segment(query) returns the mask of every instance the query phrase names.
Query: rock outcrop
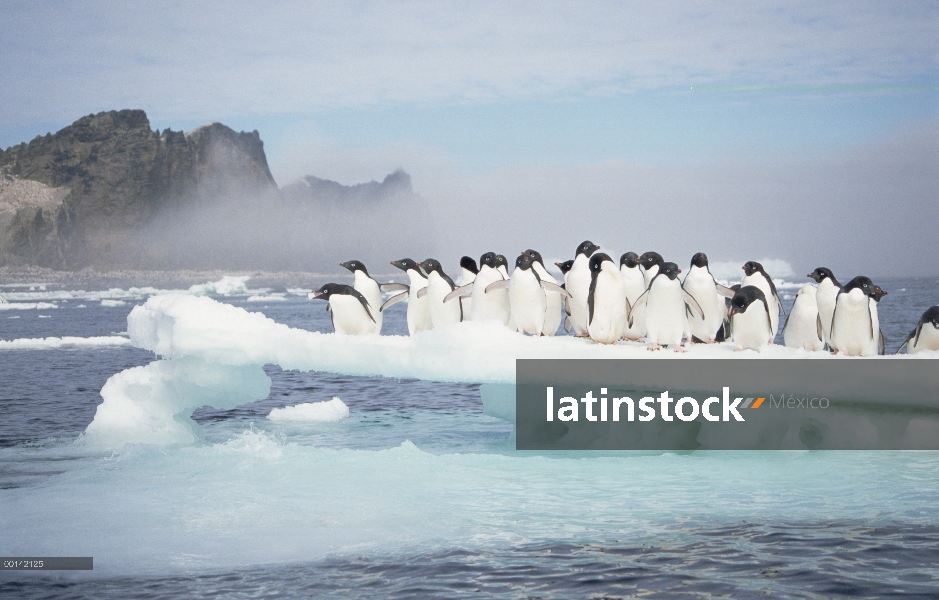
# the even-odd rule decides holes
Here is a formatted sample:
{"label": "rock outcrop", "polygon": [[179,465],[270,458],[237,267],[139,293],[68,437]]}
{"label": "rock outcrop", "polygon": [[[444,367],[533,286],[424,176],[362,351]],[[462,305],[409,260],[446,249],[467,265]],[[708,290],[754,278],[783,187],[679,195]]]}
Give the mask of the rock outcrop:
{"label": "rock outcrop", "polygon": [[147,226],[157,215],[181,206],[213,202],[221,196],[260,197],[277,193],[277,187],[270,173],[258,131],[238,133],[219,123],[212,123],[188,133],[152,130],[143,110],[121,110],[88,115],[54,134],[49,134],[0,152],[0,264],[24,264],[73,269],[88,265],[131,266],[146,259],[145,250],[135,243],[141,229]]}

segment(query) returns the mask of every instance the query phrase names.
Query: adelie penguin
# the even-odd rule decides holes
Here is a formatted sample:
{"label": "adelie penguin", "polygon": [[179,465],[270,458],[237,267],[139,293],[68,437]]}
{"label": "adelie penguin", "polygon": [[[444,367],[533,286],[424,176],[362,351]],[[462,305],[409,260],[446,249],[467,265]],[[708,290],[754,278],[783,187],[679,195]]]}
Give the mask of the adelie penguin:
{"label": "adelie penguin", "polygon": [[[458,286],[472,285],[479,271],[476,261],[471,257],[467,256],[463,256],[460,261],[461,271],[461,275]],[[462,305],[463,317],[465,321],[471,313],[472,300],[471,296],[461,296],[460,300]]]}
{"label": "adelie penguin", "polygon": [[378,333],[381,331],[383,316],[380,308],[382,305],[381,285],[376,281],[370,277],[364,264],[357,260],[352,260],[346,262],[340,263],[340,266],[347,269],[353,273],[354,277],[353,288],[364,296],[369,306],[374,322],[374,333]]}
{"label": "adelie penguin", "polygon": [[[639,256],[634,252],[625,252],[620,259],[620,272],[626,291],[627,300],[632,307],[647,289],[644,275],[639,265]],[[632,341],[642,341],[645,334],[645,324],[644,319],[639,319],[638,315],[633,319],[628,319],[623,334],[624,339]]]}
{"label": "adelie penguin", "polygon": [[596,253],[591,257],[589,265],[592,277],[588,295],[588,334],[593,341],[602,344],[614,344],[623,336],[630,307],[627,298],[626,289],[619,270],[610,256],[604,253]]}
{"label": "adelie penguin", "polygon": [[877,288],[868,277],[858,276],[851,280],[837,295],[831,328],[831,342],[836,351],[851,356],[874,356],[880,353],[880,329],[876,301],[871,301],[879,295]]}
{"label": "adelie penguin", "polygon": [[643,275],[646,289],[647,290],[652,279],[658,272],[661,267],[664,263],[664,259],[659,253],[649,251],[642,254],[639,258],[639,264],[643,270]]}
{"label": "adelie penguin", "polygon": [[590,256],[601,247],[587,240],[579,245],[576,251],[575,258],[570,270],[565,277],[565,288],[569,294],[570,321],[575,334],[582,337],[587,336],[587,297],[591,280],[591,274],[589,266]]}
{"label": "adelie penguin", "polygon": [[784,344],[788,347],[813,351],[820,351],[824,349],[823,333],[819,317],[817,299],[817,288],[811,284],[805,284],[799,291],[783,328]]}
{"label": "adelie penguin", "polygon": [[461,322],[462,318],[462,305],[459,301],[445,303],[444,300],[456,287],[451,278],[445,273],[437,260],[429,258],[418,265],[427,273],[428,282],[426,293],[431,321],[434,328]]}
{"label": "adelie penguin", "polygon": [[532,267],[534,262],[532,256],[527,253],[523,253],[516,259],[516,266],[508,282],[504,281],[497,281],[487,287],[487,291],[502,288],[508,288],[512,314],[512,319],[518,331],[534,335],[543,335],[544,322],[547,303],[546,292],[555,291],[566,297],[567,292],[562,288],[554,283],[542,281],[537,273]]}
{"label": "adelie penguin", "polygon": [[494,289],[487,293],[486,289],[490,284],[508,279],[508,275],[504,271],[505,258],[493,252],[487,252],[480,257],[479,269],[472,283],[457,288],[444,299],[446,303],[453,302],[458,297],[464,298],[469,296],[472,301],[468,320],[475,321],[495,320],[506,326],[509,322],[511,313],[507,289]]}
{"label": "adelie penguin", "polygon": [[939,350],[939,306],[932,306],[923,313],[916,326],[907,337],[895,353],[899,354],[902,349],[906,346],[908,354],[914,354],[922,351],[931,350]]}
{"label": "adelie penguin", "polygon": [[774,339],[778,330],[779,320],[779,316],[783,309],[774,283],[761,264],[754,261],[749,261],[742,266],[745,274],[740,286],[745,287],[749,285],[755,286],[763,292],[765,300],[770,310],[773,335]]}
{"label": "adelie penguin", "polygon": [[[571,331],[572,327],[570,316],[570,309],[569,298],[565,296],[563,303],[564,318],[563,319],[563,327],[566,332]],[[567,275],[572,267],[574,262],[573,258],[562,262],[555,262],[562,275],[562,279],[566,282]],[[566,283],[561,286],[566,288]]]}
{"label": "adelie penguin", "polygon": [[816,294],[816,302],[823,343],[831,348],[831,323],[835,308],[835,303],[837,296],[842,289],[841,285],[837,280],[831,270],[825,267],[819,267],[807,275],[819,285]]}
{"label": "adelie penguin", "polygon": [[695,298],[702,309],[704,315],[704,319],[689,319],[690,331],[694,341],[706,343],[715,343],[718,331],[722,326],[726,312],[725,298],[733,298],[734,292],[728,288],[717,283],[709,270],[708,258],[704,252],[698,252],[692,257],[689,272],[685,277],[682,284],[683,289],[690,295]]}
{"label": "adelie penguin", "polygon": [[648,350],[657,350],[662,346],[672,346],[676,352],[685,352],[681,341],[690,335],[688,318],[703,318],[702,310],[696,300],[683,290],[678,275],[682,272],[675,263],[667,262],[662,264],[650,281],[648,289],[632,308],[630,316],[638,311],[644,312],[649,345]]}
{"label": "adelie penguin", "polygon": [[[542,332],[547,336],[554,336],[557,332],[562,320],[567,315],[563,313],[564,297],[560,294],[556,292],[546,291],[546,305],[545,320]],[[545,267],[541,254],[533,249],[529,249],[524,252],[528,254],[532,257],[532,267],[538,274],[541,281],[551,283],[558,285],[556,279],[549,273]]]}
{"label": "adelie penguin", "polygon": [[746,348],[758,350],[764,346],[771,344],[774,337],[771,321],[772,310],[762,290],[755,286],[747,285],[737,290],[731,300],[730,317],[730,326],[732,339],[736,346],[735,351],[741,351]]}
{"label": "adelie penguin", "polygon": [[309,293],[308,298],[326,300],[334,329],[337,334],[354,335],[377,333],[375,320],[365,297],[351,286],[341,284],[329,283],[324,285],[319,289]]}
{"label": "adelie penguin", "polygon": [[391,261],[391,265],[403,271],[408,275],[410,284],[407,290],[387,300],[380,308],[381,312],[400,301],[408,301],[407,320],[409,335],[432,329],[426,293],[419,295],[420,291],[427,288],[427,278],[421,271],[418,263],[409,258]]}

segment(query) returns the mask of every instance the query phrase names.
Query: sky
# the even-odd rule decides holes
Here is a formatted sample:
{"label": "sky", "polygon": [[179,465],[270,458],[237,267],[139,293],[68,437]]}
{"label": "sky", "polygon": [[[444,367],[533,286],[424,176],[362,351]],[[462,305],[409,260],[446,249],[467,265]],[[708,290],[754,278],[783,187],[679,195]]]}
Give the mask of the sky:
{"label": "sky", "polygon": [[590,238],[617,258],[621,252],[655,250],[684,267],[698,249],[718,263],[772,258],[787,261],[799,276],[820,265],[830,266],[843,281],[855,275],[939,274],[936,210],[939,205],[939,2],[654,2],[517,3],[509,2],[188,2],[4,2],[0,10],[0,142],[3,148],[61,128],[89,112],[142,107],[155,127],[187,130],[211,120],[262,134],[271,170],[280,186],[309,174],[349,184],[381,178],[399,167],[411,174],[415,190],[429,201],[430,213],[412,216],[426,223],[445,265],[493,249],[511,257],[530,246],[555,259],[569,258],[580,241]]}

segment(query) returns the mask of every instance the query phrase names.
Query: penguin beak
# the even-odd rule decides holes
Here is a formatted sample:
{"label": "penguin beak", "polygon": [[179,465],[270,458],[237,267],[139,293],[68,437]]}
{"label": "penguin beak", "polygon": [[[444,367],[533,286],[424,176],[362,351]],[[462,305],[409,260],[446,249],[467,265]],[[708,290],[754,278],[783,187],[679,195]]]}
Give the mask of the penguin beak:
{"label": "penguin beak", "polygon": [[309,292],[308,297],[308,299],[312,299],[311,300],[320,298],[323,294],[320,292],[314,290],[314,291]]}

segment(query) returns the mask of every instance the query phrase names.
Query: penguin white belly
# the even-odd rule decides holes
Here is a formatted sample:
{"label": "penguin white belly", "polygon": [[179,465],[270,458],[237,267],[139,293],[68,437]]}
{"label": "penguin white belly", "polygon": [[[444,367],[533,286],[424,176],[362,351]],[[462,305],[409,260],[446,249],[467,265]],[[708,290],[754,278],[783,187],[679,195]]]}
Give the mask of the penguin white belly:
{"label": "penguin white belly", "polygon": [[474,281],[471,307],[470,320],[474,321],[495,320],[507,325],[510,317],[510,309],[508,289],[496,289],[486,293],[485,288],[492,283],[503,280],[503,276],[499,271],[484,264]]}
{"label": "penguin white belly", "polygon": [[690,333],[703,342],[713,341],[722,323],[725,312],[725,301],[717,292],[716,286],[712,276],[706,269],[700,267],[692,266],[689,273],[683,283],[683,287],[699,304],[704,314],[704,319],[698,318],[689,319]]}
{"label": "penguin white belly", "polygon": [[432,327],[438,328],[443,326],[461,322],[462,311],[460,302],[455,300],[444,304],[444,299],[452,290],[450,284],[435,272],[431,272],[428,276],[428,289],[427,298]]}
{"label": "penguin white belly", "polygon": [[407,305],[407,319],[409,334],[413,335],[420,332],[432,329],[432,325],[429,314],[428,299],[426,295],[419,298],[417,295],[420,290],[427,287],[427,280],[423,277],[419,275],[410,276],[410,285],[408,293]]}
{"label": "penguin white belly", "polygon": [[661,277],[654,281],[647,297],[645,316],[648,341],[653,344],[676,346],[680,344],[684,335],[687,326],[685,314],[685,304],[680,283],[676,280],[661,281]]}
{"label": "penguin white belly", "polygon": [[[639,267],[627,267],[624,265],[620,271],[628,301],[632,307],[646,289],[645,279]],[[641,339],[645,334],[645,322],[644,311],[640,311],[633,320],[632,327],[627,322],[624,328],[623,336],[629,339]]]}
{"label": "penguin white belly", "polygon": [[849,356],[868,356],[877,354],[877,338],[879,331],[879,325],[876,321],[872,323],[872,309],[869,298],[858,290],[853,290],[847,294],[843,293],[839,295],[834,316],[832,330],[832,343],[841,352]]}
{"label": "penguin white belly", "polygon": [[766,313],[762,302],[757,301],[751,303],[745,312],[732,314],[732,340],[740,348],[748,348],[758,350],[768,344],[773,335],[766,317]]}
{"label": "penguin white belly", "polygon": [[589,319],[589,305],[588,308],[588,333],[595,342],[605,344],[613,344],[621,338],[626,325],[626,290],[621,277],[615,267],[609,271],[604,268],[598,273],[593,299],[593,318]]}
{"label": "penguin white belly", "polygon": [[591,274],[589,268],[589,258],[583,254],[579,254],[567,275],[566,282],[566,289],[570,295],[568,301],[571,323],[575,333],[579,335],[587,333],[587,298],[591,281]]}
{"label": "penguin white belly", "polygon": [[513,320],[519,332],[537,335],[542,335],[545,318],[546,304],[545,292],[533,273],[530,269],[517,269],[512,275],[508,289]]}
{"label": "penguin white belly", "polygon": [[346,335],[356,335],[377,333],[375,324],[366,312],[359,299],[348,295],[333,294],[328,301],[332,320],[336,333]]}
{"label": "penguin white belly", "polygon": [[[554,336],[557,332],[562,320],[562,296],[557,292],[549,291],[545,290],[546,302],[546,310],[542,333],[547,336]],[[539,262],[532,268],[536,268],[539,276],[544,281],[557,284],[556,280]]]}
{"label": "penguin white belly", "polygon": [[761,273],[757,272],[752,275],[745,276],[741,283],[741,287],[751,285],[756,287],[764,294],[769,312],[773,338],[775,338],[779,324],[779,305],[766,278]]}
{"label": "penguin white belly", "polygon": [[816,298],[817,308],[822,327],[823,335],[823,341],[827,344],[831,345],[831,325],[835,307],[835,303],[839,288],[832,283],[830,279],[826,277],[819,285],[816,294]]}
{"label": "penguin white belly", "polygon": [[823,350],[824,344],[818,334],[818,319],[819,315],[817,305],[816,288],[810,284],[806,284],[799,292],[790,313],[783,332],[785,346],[813,351]]}
{"label": "penguin white belly", "polygon": [[939,330],[932,323],[926,322],[921,327],[918,339],[911,339],[907,351],[911,355],[922,351],[933,350],[939,350]]}
{"label": "penguin white belly", "polygon": [[383,303],[382,296],[378,283],[360,270],[356,270],[354,276],[354,281],[353,288],[364,296],[369,305],[369,309],[376,322],[374,323],[370,322],[373,330],[368,332],[380,333],[383,320],[383,313],[379,310]]}

